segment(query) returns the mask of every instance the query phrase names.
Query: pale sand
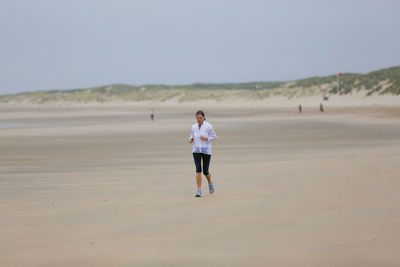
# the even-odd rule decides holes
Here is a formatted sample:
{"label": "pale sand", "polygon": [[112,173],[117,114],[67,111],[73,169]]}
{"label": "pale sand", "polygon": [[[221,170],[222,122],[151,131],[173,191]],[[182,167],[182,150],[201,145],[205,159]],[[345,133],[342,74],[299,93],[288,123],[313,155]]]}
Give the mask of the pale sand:
{"label": "pale sand", "polygon": [[[156,110],[156,122],[149,122],[149,103],[134,105],[97,105],[82,107],[1,107],[1,123],[20,123],[14,128],[0,128],[0,266],[371,266],[400,266],[400,106],[328,107],[325,114],[318,113],[317,106],[300,115],[296,113],[296,107],[258,108],[206,105],[204,109],[219,138],[214,145],[210,171],[215,182],[216,195],[207,195],[207,187],[203,184],[204,198],[195,198],[194,164],[187,139],[195,110],[204,106],[198,103],[190,105],[159,105]],[[32,123],[29,127],[20,127],[27,122]]]}

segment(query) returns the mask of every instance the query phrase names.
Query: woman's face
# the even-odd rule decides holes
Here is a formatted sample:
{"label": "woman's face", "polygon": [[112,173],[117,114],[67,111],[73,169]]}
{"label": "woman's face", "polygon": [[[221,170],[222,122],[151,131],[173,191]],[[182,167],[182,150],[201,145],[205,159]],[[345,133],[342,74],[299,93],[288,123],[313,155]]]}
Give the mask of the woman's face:
{"label": "woman's face", "polygon": [[204,118],[201,114],[197,114],[199,115],[196,115],[196,117],[198,124],[202,124],[204,120]]}

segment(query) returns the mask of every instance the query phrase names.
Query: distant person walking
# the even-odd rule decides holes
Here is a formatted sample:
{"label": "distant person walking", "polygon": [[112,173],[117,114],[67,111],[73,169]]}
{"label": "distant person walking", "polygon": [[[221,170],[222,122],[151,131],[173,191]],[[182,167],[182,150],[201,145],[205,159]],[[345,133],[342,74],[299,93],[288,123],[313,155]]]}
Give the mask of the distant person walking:
{"label": "distant person walking", "polygon": [[151,113],[150,117],[153,122],[154,120],[154,110],[152,107],[151,112]]}
{"label": "distant person walking", "polygon": [[324,105],[323,107],[322,103],[320,103],[320,112],[324,112]]}
{"label": "distant person walking", "polygon": [[[202,175],[201,176],[202,170],[208,182],[209,190],[210,195],[214,193],[214,186],[209,172],[209,168],[211,157],[211,143],[218,138],[211,124],[205,121],[205,115],[203,111],[200,110],[196,112],[196,118],[197,122],[192,125],[191,134],[189,139],[189,143],[193,144],[193,156],[196,169],[196,175],[197,189],[196,197],[201,197],[202,195],[201,189]],[[203,161],[203,166],[201,165],[201,161]]]}
{"label": "distant person walking", "polygon": [[298,112],[301,113],[302,111],[302,105],[300,103],[298,107]]}

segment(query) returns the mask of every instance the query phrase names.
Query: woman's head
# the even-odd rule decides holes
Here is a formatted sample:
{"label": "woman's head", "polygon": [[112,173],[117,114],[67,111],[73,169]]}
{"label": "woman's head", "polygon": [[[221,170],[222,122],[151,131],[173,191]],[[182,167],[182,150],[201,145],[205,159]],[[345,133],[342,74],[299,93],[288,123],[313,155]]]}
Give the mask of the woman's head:
{"label": "woman's head", "polygon": [[202,110],[198,110],[196,113],[196,119],[199,124],[203,123],[203,122],[205,119],[205,115],[203,111]]}

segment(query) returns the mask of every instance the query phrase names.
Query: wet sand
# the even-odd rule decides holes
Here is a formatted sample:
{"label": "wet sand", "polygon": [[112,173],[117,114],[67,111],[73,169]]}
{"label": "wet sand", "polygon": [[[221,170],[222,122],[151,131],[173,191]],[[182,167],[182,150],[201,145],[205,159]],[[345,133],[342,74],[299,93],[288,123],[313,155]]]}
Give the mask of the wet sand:
{"label": "wet sand", "polygon": [[142,106],[48,107],[2,107],[0,121],[5,126],[0,128],[0,266],[364,266],[399,266],[400,230],[400,130],[399,107],[328,108],[324,115],[313,109],[298,115],[293,108],[250,108],[204,107],[207,119],[214,127],[219,138],[214,144],[210,169],[216,188],[215,195],[209,195],[203,183],[204,198],[194,198],[195,191],[194,166],[190,146],[187,142],[197,105],[191,107],[167,106],[156,109],[156,121],[149,121],[150,109]]}

